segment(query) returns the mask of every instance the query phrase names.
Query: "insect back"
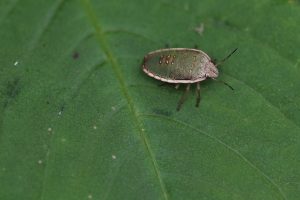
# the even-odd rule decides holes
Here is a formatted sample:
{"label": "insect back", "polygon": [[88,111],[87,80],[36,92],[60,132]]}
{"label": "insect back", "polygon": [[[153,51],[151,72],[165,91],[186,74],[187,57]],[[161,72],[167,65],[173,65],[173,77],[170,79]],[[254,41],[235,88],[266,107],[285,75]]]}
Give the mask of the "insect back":
{"label": "insect back", "polygon": [[162,81],[172,83],[191,83],[200,81],[205,79],[205,65],[210,62],[210,58],[203,52],[198,50],[193,49],[179,48],[172,48],[170,49],[163,49],[151,52],[144,57],[143,68],[144,72],[150,76]]}

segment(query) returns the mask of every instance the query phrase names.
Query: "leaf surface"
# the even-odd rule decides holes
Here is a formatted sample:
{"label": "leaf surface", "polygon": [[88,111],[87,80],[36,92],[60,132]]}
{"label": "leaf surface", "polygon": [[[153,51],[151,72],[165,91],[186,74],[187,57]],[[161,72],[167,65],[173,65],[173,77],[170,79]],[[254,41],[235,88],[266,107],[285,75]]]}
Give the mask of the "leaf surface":
{"label": "leaf surface", "polygon": [[[296,200],[300,195],[300,56],[300,1],[266,0],[192,1],[124,1],[120,0],[100,1],[69,1],[65,0],[47,1],[14,1],[0,0],[0,9],[0,199],[50,199],[161,199],[165,200],[186,199],[271,199]],[[140,65],[146,53],[166,46],[173,47],[199,48],[212,57],[220,60],[238,46],[239,51],[220,67],[220,79],[230,84],[234,91],[216,82],[208,80],[201,83],[201,101],[199,109],[194,107],[196,95],[193,86],[188,98],[180,112],[176,112],[176,105],[185,88],[184,84],[177,90],[171,85],[159,86],[160,82],[149,77],[143,73]]]}

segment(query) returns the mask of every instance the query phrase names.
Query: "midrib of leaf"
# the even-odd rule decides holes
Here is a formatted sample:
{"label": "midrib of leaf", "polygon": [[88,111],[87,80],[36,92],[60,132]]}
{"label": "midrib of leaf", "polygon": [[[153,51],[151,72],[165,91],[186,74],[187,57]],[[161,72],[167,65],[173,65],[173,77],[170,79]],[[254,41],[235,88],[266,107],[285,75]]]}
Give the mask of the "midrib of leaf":
{"label": "midrib of leaf", "polygon": [[102,49],[111,65],[114,73],[118,81],[120,89],[123,95],[126,100],[135,125],[145,148],[150,158],[157,178],[165,200],[169,200],[167,193],[164,182],[163,182],[157,162],[149,141],[147,137],[144,132],[143,125],[138,115],[132,99],[130,95],[118,63],[111,51],[106,41],[105,35],[97,18],[91,4],[89,0],[81,0],[83,6],[83,10],[85,11],[88,20],[96,31],[96,36],[99,43],[100,48]]}

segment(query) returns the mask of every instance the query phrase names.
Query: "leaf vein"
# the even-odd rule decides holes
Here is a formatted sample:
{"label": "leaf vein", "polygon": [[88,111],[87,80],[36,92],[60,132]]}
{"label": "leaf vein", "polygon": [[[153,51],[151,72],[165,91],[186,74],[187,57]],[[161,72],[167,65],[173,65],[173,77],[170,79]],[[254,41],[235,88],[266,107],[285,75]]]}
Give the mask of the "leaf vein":
{"label": "leaf vein", "polygon": [[278,192],[282,198],[282,199],[287,200],[286,196],[283,192],[280,186],[272,180],[269,176],[256,166],[241,153],[237,150],[221,140],[216,137],[209,134],[203,131],[198,128],[188,124],[185,122],[175,119],[173,119],[169,117],[153,114],[144,114],[142,113],[138,115],[140,116],[156,118],[164,120],[167,120],[180,125],[186,127],[195,131],[209,138],[222,145],[226,148],[231,151],[235,154],[252,168],[255,170],[271,184]]}
{"label": "leaf vein", "polygon": [[234,76],[230,75],[227,72],[226,74],[227,76],[243,84],[252,90],[257,94],[264,99],[269,106],[273,108],[280,113],[283,117],[284,118],[288,121],[292,123],[294,125],[300,130],[300,126],[294,121],[286,116],[278,107],[273,104],[260,92],[256,90],[251,86],[244,81],[236,78]]}
{"label": "leaf vein", "polygon": [[134,122],[139,133],[140,137],[149,156],[151,160],[156,177],[158,180],[164,199],[168,200],[168,194],[161,176],[160,171],[149,141],[144,131],[142,123],[137,114],[136,108],[135,108],[133,100],[130,95],[118,63],[111,51],[106,41],[105,34],[102,29],[89,0],[81,0],[83,7],[89,21],[94,28],[96,32],[96,36],[98,40],[100,48],[103,50],[108,60],[111,64],[113,72],[117,79],[122,93],[126,100],[132,116]]}
{"label": "leaf vein", "polygon": [[34,49],[36,45],[39,41],[42,36],[45,32],[53,20],[55,16],[58,12],[59,10],[62,6],[65,1],[63,0],[57,0],[59,1],[55,2],[53,7],[51,7],[46,15],[45,20],[40,29],[37,30],[34,36],[29,45],[29,50],[30,50]]}
{"label": "leaf vein", "polygon": [[12,12],[16,7],[19,1],[20,0],[14,0],[16,1],[12,2],[10,6],[4,14],[2,18],[1,20],[0,18],[0,25],[2,25],[3,21],[11,14],[9,13],[13,13]]}

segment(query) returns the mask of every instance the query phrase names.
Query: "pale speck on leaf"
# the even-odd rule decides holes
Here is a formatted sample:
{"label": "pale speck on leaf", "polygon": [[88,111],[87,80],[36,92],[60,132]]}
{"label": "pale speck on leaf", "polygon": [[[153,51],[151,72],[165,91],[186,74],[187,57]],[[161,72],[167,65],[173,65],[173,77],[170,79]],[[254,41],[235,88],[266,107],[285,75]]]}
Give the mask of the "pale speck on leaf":
{"label": "pale speck on leaf", "polygon": [[116,160],[114,159],[116,159],[116,155],[112,155],[112,159]]}
{"label": "pale speck on leaf", "polygon": [[42,160],[38,160],[38,164],[42,164],[44,162]]}
{"label": "pale speck on leaf", "polygon": [[185,3],[184,6],[184,10],[187,11],[191,8],[190,7],[188,3]]}
{"label": "pale speck on leaf", "polygon": [[250,30],[250,28],[249,27],[245,27],[244,30],[244,31],[249,32]]}
{"label": "pale speck on leaf", "polygon": [[294,68],[296,68],[297,70],[298,66],[300,66],[299,63],[300,63],[300,59],[298,59],[294,66]]}
{"label": "pale speck on leaf", "polygon": [[204,23],[201,23],[199,26],[194,29],[200,36],[202,36],[204,31]]}

